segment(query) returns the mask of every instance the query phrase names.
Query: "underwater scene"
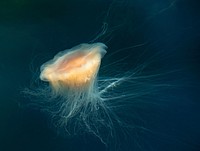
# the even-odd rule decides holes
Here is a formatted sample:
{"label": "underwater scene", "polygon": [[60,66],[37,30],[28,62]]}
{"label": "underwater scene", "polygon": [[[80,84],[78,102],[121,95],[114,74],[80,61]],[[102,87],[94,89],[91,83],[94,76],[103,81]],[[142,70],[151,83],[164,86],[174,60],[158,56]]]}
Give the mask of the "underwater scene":
{"label": "underwater scene", "polygon": [[195,0],[61,0],[0,0],[0,151],[200,151],[200,2]]}

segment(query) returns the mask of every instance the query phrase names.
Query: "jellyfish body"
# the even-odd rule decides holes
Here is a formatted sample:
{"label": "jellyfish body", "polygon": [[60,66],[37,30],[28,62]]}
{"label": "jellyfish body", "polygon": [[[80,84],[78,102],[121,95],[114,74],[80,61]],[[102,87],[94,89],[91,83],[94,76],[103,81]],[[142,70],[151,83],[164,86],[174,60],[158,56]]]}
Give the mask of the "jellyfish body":
{"label": "jellyfish body", "polygon": [[[77,133],[77,131],[88,132],[94,134],[104,142],[105,136],[103,136],[101,131],[112,133],[113,123],[111,116],[109,107],[106,103],[108,99],[103,98],[104,91],[113,86],[110,83],[102,89],[100,91],[98,84],[98,73],[101,62],[102,57],[106,54],[106,46],[102,43],[95,43],[93,44],[81,44],[68,50],[59,53],[51,60],[45,63],[41,66],[41,70],[40,79],[49,83],[48,87],[42,95],[46,97],[46,102],[41,104],[47,104],[48,111],[55,120],[53,120],[55,125],[60,128],[65,129],[70,133]],[[109,135],[111,134],[105,133],[104,135]]]}
{"label": "jellyfish body", "polygon": [[[45,63],[41,67],[40,80],[44,81],[33,90],[27,89],[23,92],[31,96],[31,104],[43,111],[50,117],[54,129],[60,134],[66,136],[88,134],[92,134],[100,139],[102,143],[108,145],[114,143],[118,137],[118,133],[124,135],[123,129],[131,128],[130,129],[140,128],[140,124],[135,124],[133,114],[126,114],[128,110],[132,112],[135,105],[137,109],[137,103],[141,102],[141,103],[145,102],[143,96],[148,96],[159,90],[163,87],[161,84],[157,85],[156,75],[140,75],[144,67],[139,67],[129,72],[119,72],[122,74],[112,74],[112,77],[98,75],[101,63],[101,60],[106,53],[107,46],[102,43],[94,43],[92,44],[81,44],[70,49],[60,52],[51,60]],[[111,69],[115,63],[107,66],[107,73],[114,72]]]}

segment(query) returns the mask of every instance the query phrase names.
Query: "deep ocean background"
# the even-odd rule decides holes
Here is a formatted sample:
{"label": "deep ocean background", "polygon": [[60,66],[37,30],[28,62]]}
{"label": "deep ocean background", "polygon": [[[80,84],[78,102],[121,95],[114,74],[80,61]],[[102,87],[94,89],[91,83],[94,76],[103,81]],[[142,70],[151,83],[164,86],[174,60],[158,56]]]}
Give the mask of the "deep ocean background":
{"label": "deep ocean background", "polygon": [[[164,74],[164,78],[158,82],[173,85],[173,86],[162,92],[155,95],[155,98],[151,97],[142,100],[142,102],[133,109],[142,120],[143,121],[141,126],[145,127],[150,131],[138,132],[132,130],[128,132],[130,137],[124,139],[119,137],[116,147],[111,147],[110,150],[137,151],[200,151],[200,42],[200,2],[196,0],[118,0],[114,1],[108,0],[1,0],[0,3],[0,151],[95,151],[101,151],[106,150],[105,145],[101,143],[98,139],[91,136],[78,136],[71,138],[64,138],[55,134],[55,132],[50,128],[48,119],[41,112],[24,108],[21,103],[28,101],[21,92],[24,88],[29,87],[31,82],[38,74],[40,65],[52,58],[58,52],[72,47],[81,43],[92,41],[100,33],[105,22],[108,28],[107,33],[94,42],[104,42],[108,47],[108,56],[117,50],[123,49],[108,59],[104,58],[102,65],[103,66],[124,57],[128,57],[121,63],[126,63],[126,67],[122,69],[119,64],[111,69],[116,70],[133,70],[139,64],[151,62],[145,70],[148,74],[167,73],[171,74]],[[154,100],[154,105],[145,103],[152,99]],[[122,110],[128,114],[134,114],[129,110]]]}

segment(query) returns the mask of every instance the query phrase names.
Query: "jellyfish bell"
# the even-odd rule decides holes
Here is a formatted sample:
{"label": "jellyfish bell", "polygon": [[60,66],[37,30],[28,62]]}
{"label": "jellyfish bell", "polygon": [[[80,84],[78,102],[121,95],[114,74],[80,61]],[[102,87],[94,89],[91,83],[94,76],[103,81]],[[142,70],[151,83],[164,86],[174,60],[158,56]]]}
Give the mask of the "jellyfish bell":
{"label": "jellyfish bell", "polygon": [[107,48],[105,44],[101,43],[96,43],[92,44],[81,44],[69,50],[66,50],[57,54],[54,58],[41,66],[41,70],[40,79],[44,81],[48,81],[50,84],[53,90],[57,94],[64,94],[68,93],[64,91],[71,91],[69,90],[76,91],[76,92],[81,90],[86,92],[90,91],[94,89],[94,85],[96,82],[96,78],[101,62],[101,58],[105,55],[106,51],[105,49]]}

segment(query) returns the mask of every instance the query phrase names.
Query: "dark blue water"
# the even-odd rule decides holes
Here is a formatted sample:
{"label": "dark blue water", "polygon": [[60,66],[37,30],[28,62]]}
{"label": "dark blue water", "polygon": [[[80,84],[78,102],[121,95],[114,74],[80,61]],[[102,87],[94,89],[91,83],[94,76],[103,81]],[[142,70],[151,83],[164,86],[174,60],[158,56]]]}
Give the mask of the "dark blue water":
{"label": "dark blue water", "polygon": [[[122,1],[98,0],[71,0],[67,1],[61,0],[56,1],[44,0],[32,0],[28,1],[18,0],[0,1],[0,151],[7,151],[15,150],[26,151],[83,151],[104,150],[153,151],[200,151],[200,88],[200,42],[200,3],[196,0],[167,0],[163,1],[155,0],[126,0]],[[120,49],[123,49],[108,59],[105,58],[102,64],[104,66],[127,56],[127,58],[112,70],[132,71],[139,65],[147,63],[148,65],[143,74],[164,74],[158,79],[154,78],[149,80],[159,84],[166,84],[171,86],[154,93],[141,97],[141,101],[132,108],[128,108],[119,112],[134,117],[130,124],[141,126],[138,128],[127,130],[127,137],[121,134],[119,128],[119,135],[117,141],[107,148],[99,139],[89,135],[70,137],[63,137],[57,134],[51,128],[49,120],[39,111],[29,108],[24,108],[23,103],[29,100],[21,92],[25,87],[29,87],[38,74],[40,65],[52,58],[58,52],[81,43],[92,41],[101,31],[104,22],[107,26],[107,32],[94,42],[99,41],[105,43],[108,47],[108,55],[115,52]],[[122,63],[127,65],[122,68]]]}

